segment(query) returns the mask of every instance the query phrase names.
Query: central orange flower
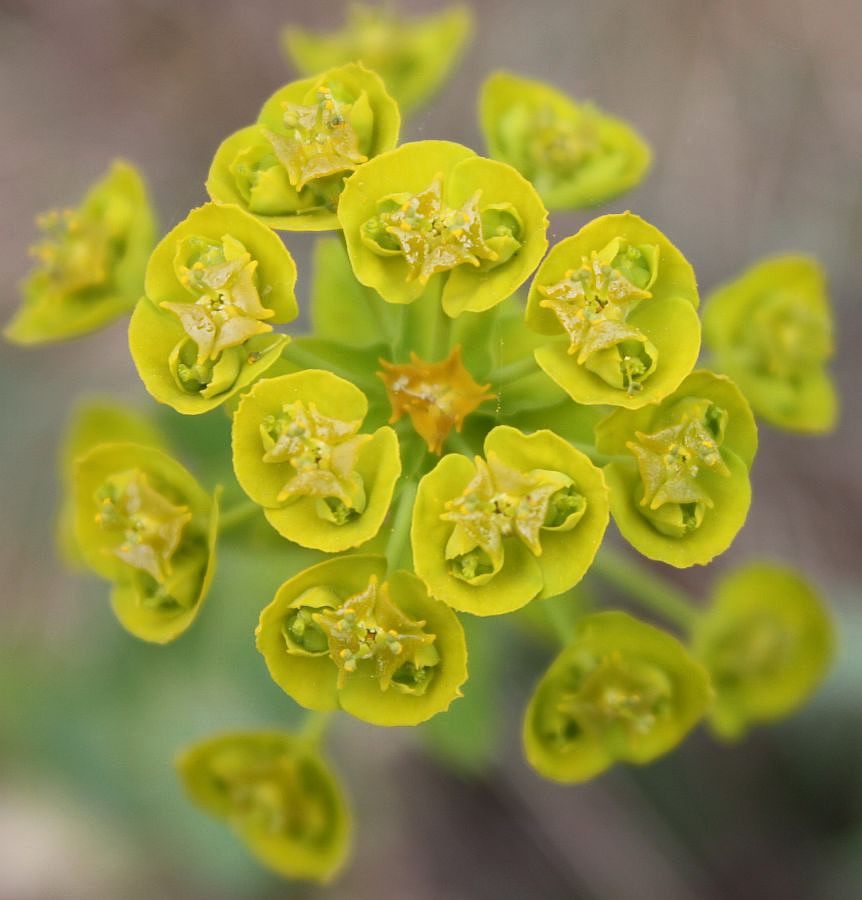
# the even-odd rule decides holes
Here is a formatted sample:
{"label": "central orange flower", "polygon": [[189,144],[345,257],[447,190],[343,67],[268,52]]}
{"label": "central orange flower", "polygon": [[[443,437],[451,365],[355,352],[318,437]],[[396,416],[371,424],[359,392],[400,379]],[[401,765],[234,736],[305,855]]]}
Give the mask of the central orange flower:
{"label": "central orange flower", "polygon": [[493,399],[496,395],[488,391],[489,384],[479,385],[462,363],[460,347],[456,345],[446,359],[435,363],[427,362],[411,352],[411,362],[407,364],[395,364],[383,359],[379,360],[385,371],[376,373],[384,382],[392,408],[391,424],[398,421],[405,413],[409,414],[415,431],[425,440],[431,452],[441,454],[443,444],[453,427],[460,432],[464,419],[486,400]]}

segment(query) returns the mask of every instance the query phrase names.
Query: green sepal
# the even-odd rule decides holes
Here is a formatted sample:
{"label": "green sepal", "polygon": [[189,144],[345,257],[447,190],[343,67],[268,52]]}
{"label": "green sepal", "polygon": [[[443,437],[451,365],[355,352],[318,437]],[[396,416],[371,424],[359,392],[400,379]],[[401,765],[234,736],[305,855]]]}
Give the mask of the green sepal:
{"label": "green sepal", "polygon": [[645,765],[673,749],[701,719],[713,698],[707,672],[674,637],[619,611],[590,614],[577,622],[570,642],[551,665],[536,687],[524,716],[523,738],[526,757],[531,766],[544,777],[564,783],[582,782],[593,778],[617,762]]}
{"label": "green sepal", "polygon": [[[214,573],[219,491],[210,497],[185,468],[159,449],[130,443],[99,444],[76,461],[74,469],[75,501],[75,537],[86,566],[113,583],[112,604],[120,623],[134,636],[154,643],[165,643],[176,638],[190,626],[200,611]],[[120,554],[121,547],[128,538],[117,529],[108,529],[99,524],[101,492],[113,481],[126,479],[137,476],[162,499],[182,512],[183,523],[177,543],[166,560],[169,570],[161,582],[141,568],[127,561]]]}
{"label": "green sepal", "polygon": [[643,138],[626,122],[602,112],[589,102],[579,103],[547,84],[503,71],[491,73],[482,85],[479,102],[480,121],[489,155],[512,165],[534,184],[549,210],[575,209],[598,205],[638,185],[649,169],[652,153]]}
{"label": "green sepal", "polygon": [[[632,409],[655,403],[674,391],[695,365],[700,349],[700,322],[696,312],[699,300],[695,277],[691,266],[676,247],[656,228],[630,212],[599,217],[586,225],[576,234],[555,245],[535,274],[529,293],[525,318],[528,328],[539,334],[556,338],[535,350],[535,358],[540,367],[577,402],[589,405],[607,404]],[[607,252],[617,240],[642,251],[656,251],[650,281],[643,287],[651,295],[634,303],[624,317],[625,325],[635,329],[657,353],[638,390],[633,392],[610,383],[598,373],[602,368],[600,360],[590,366],[578,362],[579,353],[569,353],[570,341],[554,311],[540,305],[544,298],[540,290],[563,281],[569,272],[578,268],[593,253]]]}
{"label": "green sepal", "polygon": [[833,352],[833,319],[823,270],[815,259],[800,254],[768,258],[757,263],[711,294],[704,309],[704,339],[715,355],[715,365],[736,380],[758,416],[778,428],[798,432],[820,433],[831,431],[837,422],[839,403],[834,383],[825,367]]}
{"label": "green sepal", "polygon": [[[351,61],[308,78],[289,83],[266,100],[255,124],[239,130],[224,140],[215,153],[206,183],[209,196],[217,202],[235,204],[275,230],[302,231],[334,230],[340,227],[335,212],[344,177],[365,159],[370,159],[396,146],[400,129],[400,115],[397,104],[388,93],[380,77],[360,64]],[[292,184],[278,148],[291,133],[283,118],[286,103],[311,108],[317,101],[320,88],[329,90],[350,107],[346,126],[355,137],[357,156],[344,169]]]}
{"label": "green sepal", "polygon": [[[257,647],[264,657],[272,679],[299,704],[309,709],[324,710],[341,709],[359,719],[381,726],[416,725],[445,710],[460,694],[460,688],[467,677],[467,655],[463,629],[454,613],[446,606],[428,594],[420,581],[411,572],[399,571],[387,575],[386,559],[380,556],[355,555],[335,558],[311,567],[283,584],[271,604],[262,611],[256,634]],[[372,660],[363,660],[355,670],[344,677],[344,683],[339,688],[339,668],[329,654],[309,655],[289,652],[283,631],[283,623],[290,610],[307,605],[310,590],[324,588],[343,602],[366,591],[372,578],[388,584],[391,598],[401,612],[416,622],[424,622],[423,632],[435,636],[432,643],[437,661],[426,690],[422,694],[401,692],[393,683],[386,689],[381,688]],[[320,604],[326,594],[312,594]]]}
{"label": "green sepal", "polygon": [[375,536],[384,521],[401,468],[398,440],[393,429],[383,426],[370,435],[356,435],[365,441],[359,449],[353,470],[360,476],[364,492],[364,505],[357,515],[341,525],[320,516],[319,500],[310,495],[287,502],[278,498],[286,484],[296,473],[290,462],[265,462],[261,428],[267,417],[280,415],[287,404],[299,401],[307,408],[311,404],[325,417],[347,423],[361,423],[369,407],[363,392],[343,379],[325,370],[309,369],[258,382],[243,398],[234,416],[232,432],[233,464],[239,484],[253,501],[263,506],[266,518],[282,536],[303,546],[328,552],[338,552],[359,546]]}
{"label": "green sepal", "polygon": [[709,716],[709,724],[716,735],[727,740],[738,740],[753,726],[784,718],[803,705],[823,679],[831,662],[834,649],[833,627],[824,605],[814,588],[795,569],[764,563],[753,563],[730,573],[716,586],[711,604],[697,620],[692,635],[692,651],[709,669],[717,698]]}
{"label": "green sepal", "polygon": [[[106,175],[91,187],[74,213],[78,235],[91,236],[89,246],[67,246],[68,262],[56,261],[53,271],[49,263],[35,269],[21,284],[23,304],[4,329],[6,339],[16,344],[33,345],[70,339],[98,330],[129,311],[141,295],[146,262],[155,242],[155,219],[145,184],[138,170],[126,161],[115,160]],[[94,257],[81,272],[89,283],[76,285],[72,268],[84,252]],[[95,278],[90,275],[96,266],[102,269],[101,277]],[[69,231],[60,241],[75,240],[74,232]]]}
{"label": "green sepal", "polygon": [[191,801],[207,813],[226,822],[255,857],[268,868],[285,877],[323,883],[331,881],[343,866],[351,850],[353,825],[350,810],[343,789],[318,747],[303,738],[283,732],[246,732],[225,734],[201,741],[185,749],[176,761],[177,772]]}
{"label": "green sepal", "polygon": [[165,449],[164,437],[155,425],[144,415],[119,403],[115,398],[88,398],[79,401],[68,422],[60,445],[59,470],[62,497],[57,519],[57,540],[62,559],[69,566],[80,568],[84,563],[75,538],[74,468],[76,460],[100,444],[113,443],[131,443]]}
{"label": "green sepal", "polygon": [[566,530],[541,529],[540,544],[542,552],[538,556],[516,535],[505,536],[501,561],[492,573],[469,582],[452,574],[447,554],[456,528],[450,520],[442,518],[449,502],[461,496],[477,473],[477,466],[463,455],[446,455],[420,482],[414,508],[411,532],[415,570],[432,594],[456,610],[482,616],[503,614],[516,610],[535,598],[555,596],[578,582],[589,567],[601,542],[608,520],[608,495],[602,474],[585,455],[546,429],[527,436],[508,426],[499,426],[488,433],[484,446],[485,454],[497,454],[504,464],[522,473],[542,469],[567,477],[586,501],[586,507],[579,520]]}
{"label": "green sepal", "polygon": [[[534,189],[519,173],[502,163],[478,157],[466,147],[446,141],[411,142],[368,162],[346,180],[338,211],[354,273],[361,283],[374,289],[389,303],[410,303],[442,284],[441,301],[445,312],[453,318],[466,311],[483,311],[496,305],[517,290],[535,268],[547,247],[547,213]],[[505,258],[506,250],[499,259],[472,266],[464,262],[430,277],[426,284],[420,277],[411,277],[410,268],[397,244],[393,250],[374,249],[366,227],[381,214],[381,205],[395,202],[394,197],[415,197],[427,191],[438,176],[442,176],[442,203],[448,208],[462,208],[479,192],[478,209],[482,214],[499,205],[508,205],[518,217],[510,219],[518,232],[520,245],[513,257]],[[486,243],[495,238],[490,234],[484,236]]]}
{"label": "green sepal", "polygon": [[437,91],[456,63],[472,33],[473,19],[471,10],[464,6],[452,6],[436,14],[413,20],[400,19],[390,9],[351,4],[348,21],[343,30],[324,34],[314,33],[295,27],[286,28],[282,35],[282,48],[301,73],[311,75],[330,67],[359,60],[380,75],[405,114],[415,109]]}

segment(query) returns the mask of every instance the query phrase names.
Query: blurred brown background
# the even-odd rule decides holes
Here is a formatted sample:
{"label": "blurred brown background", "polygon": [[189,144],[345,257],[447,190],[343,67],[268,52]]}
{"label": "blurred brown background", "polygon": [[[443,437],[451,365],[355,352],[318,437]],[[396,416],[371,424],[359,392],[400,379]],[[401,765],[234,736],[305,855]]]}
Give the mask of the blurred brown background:
{"label": "blurred brown background", "polygon": [[[862,194],[862,5],[856,0],[530,0],[474,1],[478,27],[473,46],[440,97],[408,122],[404,138],[448,138],[481,149],[474,104],[481,78],[498,66],[548,80],[633,122],[655,147],[656,167],[643,186],[607,209],[631,208],[662,228],[694,263],[703,293],[763,254],[796,249],[820,256],[829,272],[838,326],[836,373],[844,400],[841,428],[829,438],[795,438],[763,428],[751,518],[736,544],[713,568],[673,576],[703,598],[718,571],[758,555],[799,564],[820,584],[835,610],[842,636],[842,652],[828,683],[804,713],[729,750],[697,733],[680,751],[646,771],[616,771],[588,787],[564,789],[539,781],[520,760],[516,730],[525,695],[550,652],[541,646],[499,661],[498,696],[505,715],[494,740],[493,762],[481,776],[457,776],[424,755],[410,734],[339,722],[331,749],[353,795],[359,829],[356,861],[334,888],[323,891],[281,884],[252,865],[223,829],[185,806],[167,762],[179,746],[214,729],[277,724],[293,716],[249,645],[256,613],[280,579],[277,572],[254,586],[231,579],[231,552],[226,550],[220,589],[193,632],[172,648],[141,647],[121,633],[110,617],[103,584],[69,577],[53,557],[54,452],[73,398],[88,390],[111,391],[144,402],[125,346],[124,326],[48,351],[0,348],[3,477],[0,481],[0,714],[0,898],[156,897],[513,898],[831,898],[862,896],[862,675],[860,405]],[[5,322],[17,302],[16,283],[26,272],[35,212],[74,201],[115,155],[138,163],[149,179],[164,230],[205,199],[203,182],[212,152],[226,134],[252,120],[263,98],[295,75],[279,52],[278,30],[289,22],[331,28],[343,22],[343,4],[206,0],[0,0],[0,316]],[[309,236],[286,238],[300,265],[300,291],[307,290]],[[224,440],[218,423],[189,425],[179,439]],[[588,216],[560,215],[552,220],[552,241],[572,233]],[[406,11],[434,11],[438,3],[404,0]]]}

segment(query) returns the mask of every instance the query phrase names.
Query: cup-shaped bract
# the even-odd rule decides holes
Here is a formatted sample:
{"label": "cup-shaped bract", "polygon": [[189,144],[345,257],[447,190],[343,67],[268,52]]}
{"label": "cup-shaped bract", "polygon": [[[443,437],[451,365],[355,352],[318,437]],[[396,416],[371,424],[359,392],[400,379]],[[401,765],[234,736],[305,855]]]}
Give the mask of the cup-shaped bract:
{"label": "cup-shaped bract", "polygon": [[440,290],[443,310],[453,318],[466,311],[478,312],[489,309],[514,293],[533,271],[547,248],[547,213],[536,190],[515,169],[502,162],[482,158],[460,144],[443,141],[421,141],[405,144],[366,163],[347,179],[337,210],[354,273],[361,283],[376,290],[387,302],[402,304],[414,302],[426,291]]}
{"label": "cup-shaped bract", "polygon": [[436,92],[454,67],[472,31],[472,16],[468,7],[454,6],[432,15],[413,20],[404,19],[387,7],[372,7],[361,4],[351,4],[346,25],[342,30],[323,34],[292,27],[285,29],[283,36],[283,48],[301,73],[309,76],[325,69],[358,60],[379,74],[405,114],[421,104]]}
{"label": "cup-shaped bract", "polygon": [[77,209],[52,210],[36,219],[43,237],[30,249],[37,265],[22,284],[22,305],[3,331],[10,342],[31,345],[65,340],[95,331],[130,311],[142,293],[146,262],[155,242],[155,221],[144,182],[136,167],[119,160],[113,163],[107,174],[91,187]]}
{"label": "cup-shaped bract", "polygon": [[303,546],[328,552],[338,552],[359,546],[376,536],[385,518],[401,468],[398,440],[394,430],[386,425],[371,433],[359,432],[369,407],[364,393],[345,380],[325,370],[310,369],[259,381],[242,399],[232,421],[233,469],[242,488],[254,502],[261,505],[270,524],[284,537]]}
{"label": "cup-shaped bract", "polygon": [[700,321],[696,312],[699,300],[694,271],[682,254],[659,230],[631,212],[599,217],[553,247],[534,277],[528,297],[526,324],[535,332],[555,338],[534,351],[538,365],[579,404],[608,404],[633,409],[657,402],[675,390],[694,367],[700,350]]}
{"label": "cup-shaped bract", "polygon": [[351,63],[284,86],[265,101],[256,123],[227,137],[215,153],[206,184],[211,199],[237,205],[274,229],[293,231],[320,231],[340,228],[336,213],[344,178],[364,162],[396,146],[400,128],[400,111],[378,75],[360,65]]}
{"label": "cup-shaped bract", "polygon": [[823,270],[816,260],[802,255],[787,255],[762,260],[714,292],[704,307],[703,321],[705,341],[714,354],[716,367],[736,380],[758,417],[784,430],[816,433],[829,431],[834,427],[838,413],[838,397],[825,365],[833,353],[833,319]]}
{"label": "cup-shaped bract", "polygon": [[83,562],[75,537],[75,523],[76,509],[74,491],[74,474],[76,461],[98,445],[109,443],[131,443],[164,449],[164,438],[149,418],[114,399],[106,398],[90,398],[76,406],[66,427],[59,453],[59,471],[62,496],[57,521],[57,540],[63,560],[70,566],[79,567]]}
{"label": "cup-shaped bract", "polygon": [[643,138],[627,123],[603,112],[590,103],[579,103],[547,84],[500,70],[490,75],[482,86],[479,105],[480,121],[490,156],[513,165],[535,186],[549,210],[577,209],[600,204],[634,187],[642,180],[650,165],[651,153]]}
{"label": "cup-shaped bract", "polygon": [[340,708],[359,719],[381,726],[416,725],[449,708],[467,677],[467,654],[463,628],[452,610],[429,594],[419,578],[406,571],[387,572],[386,560],[381,556],[359,555],[334,558],[309,568],[280,586],[271,604],[263,610],[256,633],[257,645],[275,682],[299,704],[309,709],[328,710]]}
{"label": "cup-shaped bract", "polygon": [[129,332],[130,350],[143,384],[155,399],[186,415],[208,412],[253,382],[277,361],[289,337],[275,332],[272,327],[292,321],[299,314],[295,297],[296,267],[292,256],[276,234],[236,206],[209,203],[194,210],[159,242],[147,265],[144,295],[132,315]]}
{"label": "cup-shaped bract", "polygon": [[114,584],[110,602],[122,626],[137,638],[156,643],[167,643],[186,631],[199,613],[214,574],[216,537],[218,532],[218,491],[210,497],[184,467],[159,449],[128,443],[100,444],[75,462],[75,537],[87,567]]}
{"label": "cup-shaped bract", "polygon": [[483,616],[509,613],[536,598],[554,597],[574,586],[590,567],[609,523],[608,494],[602,472],[581,452],[550,431],[540,430],[528,436],[509,426],[499,426],[489,431],[484,444],[485,457],[472,460],[458,454],[446,455],[419,484],[412,520],[412,543],[415,570],[433,596],[457,610]]}
{"label": "cup-shaped bract", "polygon": [[742,737],[750,727],[785,717],[803,705],[823,679],[831,661],[834,642],[832,624],[823,603],[812,586],[798,572],[786,567],[764,563],[752,563],[731,573],[717,585],[709,608],[697,620],[692,636],[692,651],[709,670],[717,698],[709,716],[709,723],[716,734],[729,741]]}
{"label": "cup-shaped bract", "polygon": [[675,748],[704,715],[713,697],[707,672],[676,638],[627,614],[615,611],[590,614],[577,623],[571,640],[542,677],[530,701],[524,718],[523,737],[527,761],[544,777],[564,783],[581,782],[593,778],[617,762],[645,765]]}
{"label": "cup-shaped bract", "polygon": [[659,404],[635,410],[617,409],[594,427],[598,452],[615,457],[604,469],[610,491],[611,514],[624,537],[645,556],[678,567],[704,565],[727,549],[746,520],[751,497],[749,473],[757,448],[757,428],[747,400],[729,378],[699,369],[686,378],[677,390]]}
{"label": "cup-shaped bract", "polygon": [[343,790],[317,746],[301,737],[278,731],[229,733],[198,742],[180,754],[176,764],[179,776],[190,799],[208,814],[227,823],[256,858],[270,869],[287,878],[323,882],[329,882],[341,869],[351,849],[352,837],[352,819]]}

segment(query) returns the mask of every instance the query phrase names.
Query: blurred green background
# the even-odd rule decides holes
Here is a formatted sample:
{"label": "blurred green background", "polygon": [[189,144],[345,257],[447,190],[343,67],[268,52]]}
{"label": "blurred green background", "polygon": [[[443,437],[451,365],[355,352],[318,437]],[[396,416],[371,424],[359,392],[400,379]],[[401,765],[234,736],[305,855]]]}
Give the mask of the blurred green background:
{"label": "blurred green background", "polygon": [[[795,563],[819,584],[834,610],[841,637],[840,656],[826,685],[801,715],[726,749],[699,732],[673,755],[644,771],[618,770],[585,787],[563,788],[540,781],[521,760],[517,734],[525,698],[553,648],[525,637],[510,618],[471,627],[472,677],[466,697],[430,735],[339,720],[330,738],[331,755],[351,791],[358,827],[356,859],[335,886],[322,890],[279,883],[256,866],[223,827],[186,805],[169,762],[183,744],[217,730],[290,725],[300,718],[294,705],[270,681],[251,639],[258,612],[299,561],[261,524],[248,545],[225,539],[215,588],[195,628],[169,648],[146,647],[125,635],[110,615],[105,584],[64,572],[53,551],[56,443],[77,396],[113,391],[131,404],[147,405],[126,350],[124,325],[49,351],[0,348],[3,477],[0,481],[0,899],[74,898],[471,898],[759,898],[850,898],[862,896],[862,690],[860,395],[862,196],[862,7],[857,0],[531,0],[476,1],[477,33],[464,61],[436,102],[408,122],[404,138],[448,138],[481,149],[474,112],[480,79],[499,66],[544,79],[633,121],[655,147],[656,165],[644,185],[607,210],[633,209],[665,231],[694,264],[704,293],[764,253],[796,249],[819,255],[829,272],[838,325],[837,374],[844,400],[841,428],[829,438],[798,438],[763,429],[751,519],[732,549],[709,570],[666,574],[705,599],[718,572],[757,556]],[[203,182],[212,152],[226,134],[251,120],[264,97],[295,75],[278,50],[277,30],[289,22],[330,29],[343,22],[343,4],[264,0],[0,0],[0,313],[5,322],[17,301],[15,286],[26,270],[35,212],[74,202],[114,155],[134,160],[150,180],[164,230],[205,199]],[[179,453],[208,486],[224,477],[227,422],[219,413],[189,421],[158,411]],[[300,263],[300,297],[307,296],[311,237],[291,234],[286,241]],[[590,216],[555,215],[551,240],[567,236]],[[448,739],[454,729],[470,737],[457,759]],[[403,2],[408,12],[431,12],[438,3]]]}

